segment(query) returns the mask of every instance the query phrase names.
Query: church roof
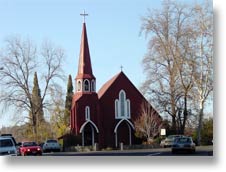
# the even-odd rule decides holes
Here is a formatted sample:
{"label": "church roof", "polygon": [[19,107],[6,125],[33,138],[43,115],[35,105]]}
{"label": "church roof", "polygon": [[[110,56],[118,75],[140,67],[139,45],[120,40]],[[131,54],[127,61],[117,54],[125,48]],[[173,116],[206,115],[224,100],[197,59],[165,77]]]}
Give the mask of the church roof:
{"label": "church roof", "polygon": [[121,73],[124,73],[122,72],[121,72],[117,74],[109,80],[102,86],[98,92],[98,96],[99,98],[103,96],[104,94],[113,83],[118,77]]}
{"label": "church roof", "polygon": [[116,80],[118,77],[122,75],[126,77],[127,78],[125,74],[121,71],[121,72],[117,74],[105,83],[98,92],[98,98],[101,98],[104,94]]}
{"label": "church roof", "polygon": [[86,24],[84,23],[83,22],[82,32],[80,48],[79,62],[78,67],[78,71],[76,79],[77,78],[94,78],[92,71],[92,68],[90,55],[88,41],[86,28]]}
{"label": "church roof", "polygon": [[[144,102],[145,101],[158,113],[152,106],[148,100],[146,100],[146,99],[141,93],[133,84],[125,74],[121,71],[121,72],[117,74],[114,76],[104,84],[98,92],[98,96],[99,100],[103,97],[108,90],[110,90],[112,85],[120,78],[123,79],[121,78],[125,79],[126,82],[130,82],[129,83],[133,88],[134,92],[135,90],[137,94],[136,95],[143,98]],[[160,118],[162,117],[158,114],[159,118]],[[117,84],[122,84],[118,82]],[[121,79],[120,81],[122,81]]]}

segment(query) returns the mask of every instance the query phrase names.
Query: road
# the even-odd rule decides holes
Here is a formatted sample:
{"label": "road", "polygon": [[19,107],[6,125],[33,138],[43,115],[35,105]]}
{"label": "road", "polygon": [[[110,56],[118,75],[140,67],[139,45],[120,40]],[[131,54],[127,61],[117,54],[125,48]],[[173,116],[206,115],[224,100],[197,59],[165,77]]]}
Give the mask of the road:
{"label": "road", "polygon": [[211,146],[202,146],[200,147],[196,147],[196,153],[192,154],[185,153],[173,154],[171,153],[171,149],[169,148],[154,149],[136,150],[130,150],[118,151],[120,150],[112,151],[101,151],[83,152],[58,152],[48,153],[44,153],[43,156],[212,156],[213,154],[213,147]]}

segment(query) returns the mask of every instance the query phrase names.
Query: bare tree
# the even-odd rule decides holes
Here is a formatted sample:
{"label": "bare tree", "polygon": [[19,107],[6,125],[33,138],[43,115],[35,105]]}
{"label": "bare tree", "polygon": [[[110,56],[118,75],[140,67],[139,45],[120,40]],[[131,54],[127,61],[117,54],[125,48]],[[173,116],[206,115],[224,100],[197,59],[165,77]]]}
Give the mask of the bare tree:
{"label": "bare tree", "polygon": [[154,137],[155,137],[159,134],[162,124],[162,120],[161,118],[156,111],[152,108],[148,102],[143,102],[141,106],[140,112],[140,116],[139,117],[135,122],[135,128],[136,132],[139,136],[144,137],[146,138],[148,142],[152,141]]}
{"label": "bare tree", "polygon": [[[24,41],[19,38],[11,38],[6,41],[6,46],[0,55],[1,62],[1,66],[3,66],[3,70],[0,70],[0,82],[2,87],[2,91],[0,97],[0,103],[4,103],[5,107],[12,106],[16,107],[19,112],[27,114],[27,119],[31,113],[31,117],[33,132],[36,138],[38,132],[37,129],[37,123],[35,122],[35,118],[37,113],[41,107],[45,108],[47,105],[46,101],[45,101],[48,94],[48,91],[52,84],[54,84],[54,80],[62,77],[63,72],[61,68],[64,55],[63,49],[59,48],[55,48],[52,44],[47,42],[43,44],[43,46],[38,53],[36,46],[29,40],[24,40]],[[32,100],[32,81],[35,70],[42,74],[42,78],[41,83],[42,91],[40,107],[34,107]]]}
{"label": "bare tree", "polygon": [[144,89],[148,95],[152,99],[156,99],[156,107],[162,111],[168,113],[172,118],[172,129],[175,133],[177,127],[176,125],[177,113],[178,109],[177,105],[179,100],[182,96],[183,92],[181,89],[181,78],[179,74],[178,67],[177,59],[179,59],[181,54],[181,44],[187,34],[185,34],[189,31],[188,24],[192,15],[192,10],[184,5],[180,5],[168,0],[169,1],[164,1],[162,10],[149,10],[149,13],[147,17],[142,18],[143,24],[141,29],[147,34],[151,35],[148,48],[148,52],[143,61],[144,71],[147,75],[147,79],[143,85]]}
{"label": "bare tree", "polygon": [[198,145],[200,144],[201,140],[201,133],[203,120],[204,106],[205,103],[208,99],[213,90],[213,11],[212,6],[210,1],[206,1],[204,5],[203,6],[197,5],[195,6],[196,16],[194,23],[196,27],[196,52],[195,70],[194,81],[195,88],[194,92],[198,94],[194,94],[199,103],[198,127],[197,132],[197,141]]}
{"label": "bare tree", "polygon": [[[198,10],[197,5],[188,5],[180,3],[176,3],[175,1],[165,0],[163,3],[163,8],[160,10],[149,10],[149,13],[147,17],[142,18],[143,21],[141,30],[145,32],[146,36],[150,36],[150,40],[148,46],[148,52],[143,61],[144,71],[146,74],[147,78],[143,85],[143,92],[154,102],[156,102],[155,106],[160,110],[169,114],[172,118],[172,131],[176,131],[184,132],[185,126],[189,116],[192,112],[190,107],[196,96],[195,90],[199,90],[198,87],[207,88],[202,84],[200,87],[200,77],[204,75],[209,78],[211,78],[210,73],[204,71],[197,57],[197,50],[201,50],[196,46],[201,44],[199,43],[205,40],[210,46],[212,37],[206,38],[206,32],[203,35],[201,29],[205,24],[207,25],[211,24],[204,18],[208,16],[203,12],[201,19]],[[211,48],[205,47],[203,49],[208,56],[208,57],[212,57]],[[212,70],[210,63],[205,60],[206,65],[207,64],[205,71]],[[204,97],[211,92],[211,87],[207,87],[209,91],[206,92]],[[211,85],[212,80],[205,80],[207,85]],[[203,90],[199,93],[198,95],[203,94]],[[210,30],[211,26],[205,27]],[[203,83],[205,79],[201,79]],[[202,35],[205,37],[203,40]],[[202,19],[203,22],[199,22]]]}

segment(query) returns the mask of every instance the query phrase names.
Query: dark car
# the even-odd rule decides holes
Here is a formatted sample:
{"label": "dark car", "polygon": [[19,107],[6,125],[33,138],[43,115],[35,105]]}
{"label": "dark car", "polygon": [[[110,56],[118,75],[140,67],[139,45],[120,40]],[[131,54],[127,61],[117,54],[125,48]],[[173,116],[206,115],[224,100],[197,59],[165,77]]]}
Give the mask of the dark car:
{"label": "dark car", "polygon": [[172,147],[172,153],[183,152],[195,153],[195,144],[192,139],[191,137],[180,137],[182,138],[177,138],[175,139],[173,144]]}
{"label": "dark car", "polygon": [[42,155],[42,151],[41,147],[36,144],[36,142],[22,142],[19,148],[18,149],[18,155],[26,156],[27,155]]}

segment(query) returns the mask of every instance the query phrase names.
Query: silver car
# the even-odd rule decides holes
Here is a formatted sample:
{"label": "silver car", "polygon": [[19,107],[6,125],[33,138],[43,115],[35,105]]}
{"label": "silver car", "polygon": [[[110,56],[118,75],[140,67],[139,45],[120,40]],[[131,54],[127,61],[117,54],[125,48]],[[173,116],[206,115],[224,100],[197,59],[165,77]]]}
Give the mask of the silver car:
{"label": "silver car", "polygon": [[43,152],[50,152],[55,151],[60,152],[61,151],[61,147],[57,140],[51,139],[47,140],[43,145]]}
{"label": "silver car", "polygon": [[183,152],[195,153],[195,144],[192,139],[191,137],[180,137],[182,138],[177,138],[175,139],[173,144],[172,147],[172,153]]}
{"label": "silver car", "polygon": [[15,144],[12,138],[10,137],[0,137],[0,155],[16,155],[17,153],[16,145]]}
{"label": "silver car", "polygon": [[167,136],[164,140],[161,141],[160,146],[165,148],[168,147],[172,147],[172,145],[175,139],[178,138],[185,137],[182,135],[171,135]]}

